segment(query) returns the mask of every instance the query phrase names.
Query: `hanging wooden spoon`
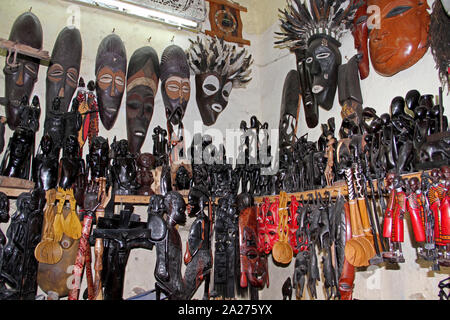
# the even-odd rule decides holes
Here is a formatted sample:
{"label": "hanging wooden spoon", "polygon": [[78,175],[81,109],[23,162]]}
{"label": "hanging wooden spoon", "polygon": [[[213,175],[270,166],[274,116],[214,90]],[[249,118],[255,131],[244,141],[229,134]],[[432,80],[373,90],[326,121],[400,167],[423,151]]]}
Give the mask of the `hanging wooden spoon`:
{"label": "hanging wooden spoon", "polygon": [[359,212],[356,196],[353,184],[352,171],[352,167],[345,169],[345,174],[347,183],[349,200],[351,226],[352,230],[352,239],[346,242],[345,249],[345,257],[354,267],[369,266],[369,259],[375,255],[375,251],[371,242],[365,237],[362,225],[361,216]]}
{"label": "hanging wooden spoon", "polygon": [[286,192],[282,191],[280,194],[280,203],[279,218],[278,231],[279,239],[274,245],[272,249],[272,255],[274,260],[282,264],[286,264],[290,263],[293,257],[293,250],[288,241],[288,219],[287,200],[288,198]]}
{"label": "hanging wooden spoon", "polygon": [[51,264],[56,264],[61,260],[63,252],[62,248],[59,242],[55,241],[54,236],[53,226],[56,214],[56,208],[55,204],[56,198],[56,190],[53,189],[46,192],[47,203],[47,207],[45,211],[44,216],[42,239],[40,243],[36,247],[34,253],[37,260],[42,263]]}

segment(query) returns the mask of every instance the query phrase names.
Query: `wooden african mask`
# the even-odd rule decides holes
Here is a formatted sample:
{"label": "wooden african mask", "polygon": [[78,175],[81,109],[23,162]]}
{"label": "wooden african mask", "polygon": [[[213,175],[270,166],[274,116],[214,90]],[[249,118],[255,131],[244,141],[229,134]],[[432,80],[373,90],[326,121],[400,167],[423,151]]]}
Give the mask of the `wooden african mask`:
{"label": "wooden african mask", "polygon": [[130,152],[134,154],[139,152],[145,140],[154,109],[154,100],[158,89],[159,75],[159,63],[156,51],[152,48],[147,46],[139,49],[134,52],[130,59],[128,67],[126,102],[126,116],[127,134]]}
{"label": "wooden african mask", "polygon": [[209,126],[214,125],[219,116],[227,106],[229,98],[232,88],[245,88],[248,82],[251,81],[250,75],[251,71],[250,67],[253,63],[252,56],[244,49],[238,51],[235,46],[228,45],[222,39],[206,37],[202,40],[198,36],[196,41],[190,40],[191,46],[187,52],[189,64],[195,75],[196,89],[196,101],[204,125]]}
{"label": "wooden african mask", "polygon": [[65,27],[58,35],[53,48],[51,59],[47,72],[46,87],[46,116],[52,109],[52,104],[55,98],[58,97],[61,99],[60,111],[67,112],[73,96],[78,84],[82,52],[82,41],[80,31],[74,27]]}
{"label": "wooden african mask", "polygon": [[300,107],[299,94],[300,81],[298,72],[295,70],[291,70],[287,75],[284,83],[281,106],[279,130],[280,147],[291,146],[294,142],[294,137],[296,133],[298,117],[299,107]]}
{"label": "wooden african mask", "polygon": [[190,87],[190,69],[186,54],[179,46],[171,45],[165,49],[162,55],[160,67],[161,77],[161,85],[162,95],[165,107],[166,115],[167,120],[174,125],[178,125],[182,121],[190,98],[191,85]]}
{"label": "wooden african mask", "polygon": [[410,67],[420,60],[426,52],[428,48],[427,40],[430,21],[430,16],[426,9],[430,8],[425,0],[368,0],[368,6],[375,5],[380,6],[380,28],[374,28],[370,30],[369,40],[370,58],[373,66],[377,73],[383,76],[391,76]]}
{"label": "wooden african mask", "polygon": [[365,3],[357,9],[354,20],[353,21],[352,34],[354,38],[354,46],[358,53],[362,55],[362,57],[358,64],[359,70],[360,80],[366,79],[369,74],[370,70],[369,62],[368,41],[368,27],[367,23],[368,19],[367,10],[367,3]]}
{"label": "wooden african mask", "polygon": [[[13,57],[7,57],[3,71],[5,75],[6,118],[10,129],[13,130],[19,125],[20,119],[19,108],[21,100],[25,96],[30,98],[35,84],[38,78],[39,60],[31,57],[25,56],[18,53],[15,63]],[[42,49],[43,39],[43,32],[41,24],[37,16],[30,12],[25,12],[16,19],[13,25],[10,33],[9,40],[23,44],[39,50]]]}
{"label": "wooden african mask", "polygon": [[341,63],[341,54],[339,50],[340,44],[337,40],[325,35],[319,35],[310,41],[306,50],[306,60],[305,66],[309,76],[309,80],[314,99],[316,104],[328,111],[332,108],[337,87],[338,72],[338,68]]}
{"label": "wooden african mask", "polygon": [[233,86],[232,81],[228,80],[228,76],[221,76],[213,72],[208,72],[210,73],[199,74],[195,76],[196,88],[196,97],[199,110],[203,122],[206,126],[210,126],[214,124],[219,116],[224,110],[227,107],[230,94]]}
{"label": "wooden african mask", "polygon": [[116,121],[125,89],[125,85],[127,68],[127,57],[125,47],[120,37],[115,34],[110,34],[102,40],[98,48],[95,68],[97,101],[99,110],[100,118],[105,129],[110,130],[114,125]]}
{"label": "wooden african mask", "polygon": [[269,278],[267,260],[266,255],[258,250],[258,235],[257,212],[257,207],[249,207],[240,212],[239,217],[239,236],[240,256],[241,272],[240,287],[246,287],[249,281],[253,287],[262,288],[267,284],[268,286]]}

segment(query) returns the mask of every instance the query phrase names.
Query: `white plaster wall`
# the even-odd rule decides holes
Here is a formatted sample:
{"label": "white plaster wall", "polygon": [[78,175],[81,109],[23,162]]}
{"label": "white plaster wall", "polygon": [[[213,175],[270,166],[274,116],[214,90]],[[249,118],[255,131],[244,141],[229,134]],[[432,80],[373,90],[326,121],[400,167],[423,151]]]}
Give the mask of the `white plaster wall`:
{"label": "white plaster wall", "polygon": [[[289,70],[295,68],[295,57],[286,50],[273,48],[274,32],[279,30],[277,21],[278,9],[284,7],[285,0],[239,0],[240,4],[247,7],[249,12],[242,14],[244,25],[244,37],[253,43],[247,48],[254,58],[252,80],[246,89],[233,89],[228,107],[222,114],[214,127],[224,133],[227,128],[238,128],[241,120],[249,120],[251,115],[256,115],[262,122],[267,121],[270,129],[278,126],[281,94],[285,76]],[[153,46],[160,56],[174,36],[174,43],[186,49],[189,44],[188,39],[197,35],[157,23],[143,21],[97,9],[80,6],[80,27],[83,43],[83,53],[80,75],[87,81],[94,79],[95,56],[99,42],[114,29],[124,42],[129,58],[136,49],[146,45]],[[355,284],[355,299],[437,299],[437,282],[449,276],[448,269],[436,274],[430,274],[428,265],[422,268],[415,262],[415,254],[407,240],[404,245],[407,262],[398,271],[387,270],[384,266],[373,271],[357,272]],[[397,95],[405,95],[408,90],[415,88],[424,93],[437,94],[438,82],[433,60],[429,50],[425,57],[411,68],[391,78],[380,77],[372,70],[370,76],[361,84],[366,106],[374,107],[380,114],[387,111],[391,100]],[[71,23],[70,3],[62,0],[0,0],[0,38],[8,38],[11,27],[16,17],[30,8],[40,18],[44,32],[44,50],[51,52],[58,33],[67,23]],[[126,272],[124,298],[128,298],[144,290],[151,290],[154,286],[154,252],[138,249],[131,252]],[[285,268],[275,266],[269,256],[270,287],[261,291],[260,299],[281,299],[281,287],[285,279],[293,274],[293,262]],[[193,132],[196,120],[205,134],[209,128],[203,126],[195,101],[194,76],[191,80],[192,89],[190,100],[184,122],[186,131]],[[157,126],[165,127],[165,116],[161,94],[159,91],[155,101],[155,108],[147,139],[142,150],[152,152],[151,131]],[[112,140],[116,135],[118,139],[126,138],[125,113],[125,97],[114,129],[107,131],[101,125],[99,134]],[[41,106],[45,106],[45,82],[47,67],[41,65],[38,80],[34,92],[41,100]],[[320,110],[320,124],[333,115],[336,119],[336,128],[340,127],[340,107],[336,98],[335,105],[331,111]],[[310,140],[317,140],[320,134],[319,126],[312,130],[307,128],[302,110],[298,136],[308,132]],[[345,61],[354,54],[351,35],[347,35],[343,40],[342,53]],[[192,219],[188,219],[187,224],[179,228],[184,246]],[[145,206],[137,206],[135,211],[145,221]],[[40,121],[41,127],[36,140],[38,144],[43,133],[44,109]],[[0,96],[4,95],[4,74],[0,71]],[[319,300],[324,298],[320,281],[317,288]],[[5,53],[0,51],[0,69],[4,66]],[[201,298],[203,290],[202,286],[193,298]],[[6,128],[6,142],[13,132]],[[15,211],[15,201],[11,201],[11,213]],[[444,106],[449,105],[449,98],[445,95]],[[6,231],[7,225],[1,225],[1,230]],[[210,29],[205,22],[204,30]],[[247,33],[245,27],[247,22],[249,26]],[[151,35],[151,43],[147,40]]]}

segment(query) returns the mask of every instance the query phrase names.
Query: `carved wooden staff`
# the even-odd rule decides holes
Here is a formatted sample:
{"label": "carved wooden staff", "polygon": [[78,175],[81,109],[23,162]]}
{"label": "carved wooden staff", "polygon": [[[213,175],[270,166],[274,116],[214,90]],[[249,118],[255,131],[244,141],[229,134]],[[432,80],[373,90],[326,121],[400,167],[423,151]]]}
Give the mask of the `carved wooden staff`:
{"label": "carved wooden staff", "polygon": [[78,300],[81,283],[82,274],[85,263],[85,259],[87,250],[90,250],[89,242],[89,238],[91,231],[93,217],[97,208],[101,204],[97,204],[97,206],[93,209],[86,209],[85,212],[83,221],[82,234],[79,245],[79,247],[74,267],[73,272],[72,288],[69,293],[68,300]]}
{"label": "carved wooden staff", "polygon": [[[343,267],[341,274],[339,278],[339,286],[338,286],[340,294],[340,300],[352,300],[353,289],[355,277],[355,268],[345,257]],[[346,241],[350,241],[352,238],[352,231],[350,223],[351,218],[350,215],[350,210],[349,203],[345,203],[344,206],[345,215],[346,235]]]}
{"label": "carved wooden staff", "polygon": [[[95,272],[94,289],[95,293],[94,296],[95,300],[103,300],[103,295],[101,279],[101,272],[103,268],[103,263],[102,265],[104,247],[103,244],[103,239],[99,238],[96,238],[94,251],[95,255],[95,261],[94,268]],[[99,183],[99,193],[100,205],[96,211],[96,220],[98,223],[99,218],[103,218],[105,214],[105,210],[104,205],[108,201],[105,201],[106,195],[106,178],[102,177],[95,180]]]}
{"label": "carved wooden staff", "polygon": [[[79,247],[73,271],[72,289],[70,290],[68,300],[78,300],[83,270],[86,261],[87,251],[90,251],[89,238],[91,231],[92,227],[92,223],[94,215],[97,209],[102,205],[102,206],[109,201],[108,197],[101,196],[104,195],[105,184],[98,186],[97,203],[94,208],[85,208],[85,212],[83,221],[82,234],[79,245]],[[93,298],[94,294],[94,289],[92,283],[88,283],[88,292],[89,298]],[[90,190],[88,186],[88,192],[91,191],[92,192],[96,186],[92,185]],[[89,280],[92,280],[91,276]],[[90,261],[90,258],[87,259]]]}

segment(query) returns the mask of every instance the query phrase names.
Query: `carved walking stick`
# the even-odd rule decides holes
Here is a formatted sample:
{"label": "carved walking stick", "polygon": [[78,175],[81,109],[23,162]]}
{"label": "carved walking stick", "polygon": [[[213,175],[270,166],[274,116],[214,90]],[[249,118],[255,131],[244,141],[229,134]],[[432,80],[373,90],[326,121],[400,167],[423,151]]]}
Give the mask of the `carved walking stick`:
{"label": "carved walking stick", "polygon": [[95,208],[91,209],[85,209],[85,212],[82,226],[82,235],[80,241],[77,255],[74,267],[72,274],[73,276],[72,285],[72,289],[70,290],[68,300],[78,300],[81,283],[82,274],[85,263],[86,254],[87,250],[90,250],[89,241],[89,236],[91,232],[92,222],[95,211],[99,205],[98,203]]}
{"label": "carved walking stick", "polygon": [[[94,280],[95,300],[103,300],[103,295],[101,279],[101,274],[103,267],[102,263],[104,247],[103,246],[103,239],[99,238],[96,238],[94,251],[95,255],[95,265],[94,263],[95,276]],[[100,205],[96,211],[96,221],[99,221],[99,218],[103,218],[105,214],[105,205],[110,201],[106,201],[105,198],[111,198],[111,190],[109,193],[109,197],[107,197],[106,192],[106,178],[101,177],[96,179],[96,182],[99,183],[99,193]]]}
{"label": "carved walking stick", "polygon": [[[352,300],[353,289],[353,285],[355,278],[355,268],[345,257],[342,272],[339,279],[339,289],[341,300]],[[352,231],[350,223],[350,208],[348,203],[345,203],[344,206],[345,215],[346,235],[346,241],[350,241],[352,238]]]}

